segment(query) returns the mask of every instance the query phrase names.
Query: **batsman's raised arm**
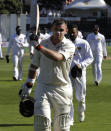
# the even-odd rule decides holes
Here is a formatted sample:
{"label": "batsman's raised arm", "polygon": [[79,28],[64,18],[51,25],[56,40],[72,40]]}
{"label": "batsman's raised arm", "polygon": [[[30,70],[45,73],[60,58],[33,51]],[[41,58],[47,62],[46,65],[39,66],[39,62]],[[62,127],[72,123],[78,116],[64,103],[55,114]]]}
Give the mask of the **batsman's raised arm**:
{"label": "batsman's raised arm", "polygon": [[[32,43],[36,50],[42,53],[49,58],[56,61],[60,61],[64,59],[64,58],[63,54],[60,53],[51,49],[45,47],[44,43],[46,43],[47,42],[43,40],[40,44],[39,41],[37,40],[39,40],[37,35],[36,34],[32,34],[30,37],[30,43]],[[52,39],[51,37],[50,40]],[[52,41],[53,43],[53,40]]]}
{"label": "batsman's raised arm", "polygon": [[[39,48],[40,52],[42,53],[50,59],[54,60],[55,61],[60,61],[64,60],[64,55],[58,52],[45,48],[45,47],[41,45],[39,46],[40,50]],[[35,48],[37,48],[38,50],[38,47]]]}

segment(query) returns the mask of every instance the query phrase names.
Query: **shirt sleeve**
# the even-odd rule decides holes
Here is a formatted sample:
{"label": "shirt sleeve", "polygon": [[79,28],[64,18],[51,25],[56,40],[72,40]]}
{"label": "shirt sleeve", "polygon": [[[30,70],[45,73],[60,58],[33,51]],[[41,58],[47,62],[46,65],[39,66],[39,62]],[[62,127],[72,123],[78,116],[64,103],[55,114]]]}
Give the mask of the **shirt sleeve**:
{"label": "shirt sleeve", "polygon": [[81,67],[84,68],[85,68],[90,65],[93,61],[93,55],[89,44],[87,43],[86,42],[86,46],[85,49],[86,47],[85,58],[81,63]]}
{"label": "shirt sleeve", "polygon": [[103,54],[105,56],[107,56],[106,43],[104,35],[102,38],[102,42]]}
{"label": "shirt sleeve", "polygon": [[24,47],[28,47],[29,45],[28,40],[27,42],[27,38],[28,37],[24,36],[24,41],[23,45]]}
{"label": "shirt sleeve", "polygon": [[74,55],[75,49],[75,48],[74,44],[69,42],[69,43],[63,45],[59,51],[58,52],[64,55],[65,59],[67,60],[70,56]]}
{"label": "shirt sleeve", "polygon": [[22,34],[21,36],[23,39],[22,43],[21,41],[22,47],[28,47],[29,45],[29,43],[28,43],[26,35]]}
{"label": "shirt sleeve", "polygon": [[32,60],[32,64],[38,67],[40,67],[40,52],[38,50],[34,49],[34,54]]}

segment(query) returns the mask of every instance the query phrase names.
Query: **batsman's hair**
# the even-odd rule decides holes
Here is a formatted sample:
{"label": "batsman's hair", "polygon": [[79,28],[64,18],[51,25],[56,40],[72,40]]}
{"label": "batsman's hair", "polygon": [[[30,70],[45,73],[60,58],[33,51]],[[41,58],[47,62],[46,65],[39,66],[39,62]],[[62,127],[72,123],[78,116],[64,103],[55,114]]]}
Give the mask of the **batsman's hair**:
{"label": "batsman's hair", "polygon": [[67,26],[67,23],[65,19],[61,18],[58,18],[54,20],[52,24],[53,25],[57,25],[66,24]]}

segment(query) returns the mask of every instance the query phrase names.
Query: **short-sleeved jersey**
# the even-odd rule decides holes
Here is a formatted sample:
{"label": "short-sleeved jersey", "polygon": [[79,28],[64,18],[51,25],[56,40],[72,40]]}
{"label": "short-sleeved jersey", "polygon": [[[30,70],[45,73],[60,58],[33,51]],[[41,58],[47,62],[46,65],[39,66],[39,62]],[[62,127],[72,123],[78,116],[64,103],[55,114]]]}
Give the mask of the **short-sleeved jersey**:
{"label": "short-sleeved jersey", "polygon": [[68,86],[66,85],[70,84],[70,80],[69,75],[70,68],[72,61],[73,56],[75,51],[75,47],[73,43],[68,39],[67,40],[64,36],[64,38],[61,42],[56,45],[52,45],[54,44],[52,43],[50,38],[46,39],[42,41],[41,40],[41,45],[45,46],[47,48],[57,52],[63,54],[65,59],[62,61],[55,61],[47,57],[43,54],[40,52],[36,50],[34,54],[34,56],[32,60],[32,64],[38,66],[36,67],[40,67],[40,74],[37,82],[41,84],[46,84],[50,86]]}

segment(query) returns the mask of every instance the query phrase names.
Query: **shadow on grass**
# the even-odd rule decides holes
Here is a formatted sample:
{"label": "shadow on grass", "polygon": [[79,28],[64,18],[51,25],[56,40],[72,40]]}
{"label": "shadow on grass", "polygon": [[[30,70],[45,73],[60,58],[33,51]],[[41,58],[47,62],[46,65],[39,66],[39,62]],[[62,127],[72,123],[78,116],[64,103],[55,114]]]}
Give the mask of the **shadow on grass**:
{"label": "shadow on grass", "polygon": [[11,81],[16,82],[18,81],[10,80],[0,80],[0,82],[6,82]]}
{"label": "shadow on grass", "polygon": [[5,127],[18,126],[33,126],[33,124],[0,124],[0,127]]}

